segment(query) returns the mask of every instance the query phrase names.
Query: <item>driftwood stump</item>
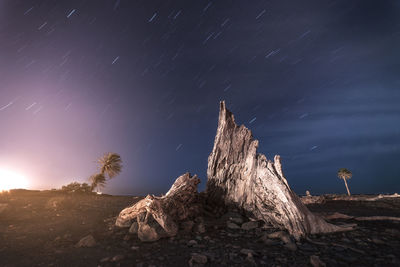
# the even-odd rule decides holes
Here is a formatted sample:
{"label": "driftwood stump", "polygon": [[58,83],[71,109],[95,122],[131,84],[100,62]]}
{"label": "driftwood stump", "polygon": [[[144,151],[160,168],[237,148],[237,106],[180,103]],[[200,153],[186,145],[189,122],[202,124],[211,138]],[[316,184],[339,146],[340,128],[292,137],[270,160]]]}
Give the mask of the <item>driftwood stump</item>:
{"label": "driftwood stump", "polygon": [[178,177],[168,192],[164,196],[158,197],[149,195],[132,206],[121,211],[116,221],[116,226],[123,227],[130,227],[136,220],[138,225],[137,233],[140,240],[145,241],[155,241],[163,237],[175,236],[178,232],[179,222],[194,216],[199,212],[200,208],[196,201],[198,196],[197,187],[201,180],[195,175],[192,178],[188,172],[182,176]]}
{"label": "driftwood stump", "polygon": [[267,160],[264,154],[257,154],[258,141],[253,138],[251,131],[242,125],[238,126],[235,122],[233,114],[225,107],[225,102],[221,102],[217,132],[212,152],[209,156],[207,174],[208,178],[206,190],[208,201],[217,205],[233,206],[241,210],[251,217],[271,224],[275,227],[286,230],[297,239],[308,234],[324,233],[344,230],[348,230],[328,223],[318,216],[311,213],[296,194],[291,190],[283,174],[281,165],[280,156],[275,156],[274,161]]}

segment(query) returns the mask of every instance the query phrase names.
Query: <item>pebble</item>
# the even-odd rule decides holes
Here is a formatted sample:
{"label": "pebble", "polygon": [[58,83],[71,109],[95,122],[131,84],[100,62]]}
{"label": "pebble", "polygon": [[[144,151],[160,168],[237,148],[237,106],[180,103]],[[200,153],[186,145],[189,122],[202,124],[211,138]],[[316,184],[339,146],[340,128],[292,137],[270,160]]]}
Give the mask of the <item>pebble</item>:
{"label": "pebble", "polygon": [[240,217],[232,217],[234,218],[230,218],[230,222],[231,221],[237,224],[242,224],[243,223],[243,219]]}
{"label": "pebble", "polygon": [[254,259],[253,254],[249,253],[248,254],[246,258],[246,261],[252,265],[252,266],[256,266],[257,265]]}
{"label": "pebble", "polygon": [[310,264],[314,267],[325,267],[326,265],[325,263],[321,261],[319,257],[315,255],[311,255],[313,256],[310,256]]}
{"label": "pebble", "polygon": [[246,230],[246,231],[254,229],[258,227],[258,222],[256,221],[251,221],[244,223],[241,225],[241,229]]}
{"label": "pebble", "polygon": [[74,246],[77,247],[92,247],[96,245],[97,244],[96,241],[92,235],[87,235],[89,236],[86,236],[79,240],[79,242]]}
{"label": "pebble", "polygon": [[190,247],[192,247],[198,245],[198,242],[195,240],[192,240],[188,241],[187,245]]}
{"label": "pebble", "polygon": [[240,250],[240,253],[246,255],[250,254],[253,255],[255,254],[255,251],[250,249],[249,249],[244,248]]}
{"label": "pebble", "polygon": [[291,242],[289,243],[287,243],[283,246],[292,251],[296,251],[297,249],[297,245],[295,243]]}
{"label": "pebble", "polygon": [[199,222],[199,223],[195,225],[195,232],[200,233],[202,234],[206,232],[206,230],[205,226],[203,222]]}
{"label": "pebble", "polygon": [[236,224],[228,221],[227,223],[227,227],[230,229],[240,229],[240,227]]}
{"label": "pebble", "polygon": [[191,255],[191,259],[189,261],[189,266],[196,266],[196,264],[206,264],[207,262],[207,256],[203,255],[199,253],[192,253]]}
{"label": "pebble", "polygon": [[108,262],[110,259],[110,257],[106,257],[100,260],[101,263]]}
{"label": "pebble", "polygon": [[110,260],[113,262],[115,262],[123,260],[125,257],[124,255],[118,254],[120,255],[116,255]]}
{"label": "pebble", "polygon": [[137,222],[133,222],[129,229],[129,233],[133,234],[137,234],[138,232],[138,224]]}
{"label": "pebble", "polygon": [[385,244],[385,242],[377,238],[372,238],[372,242],[379,245],[384,244]]}
{"label": "pebble", "polygon": [[268,235],[269,238],[278,239],[278,238],[282,240],[284,243],[288,243],[292,242],[290,236],[286,232],[282,231],[278,231],[273,233],[272,233]]}

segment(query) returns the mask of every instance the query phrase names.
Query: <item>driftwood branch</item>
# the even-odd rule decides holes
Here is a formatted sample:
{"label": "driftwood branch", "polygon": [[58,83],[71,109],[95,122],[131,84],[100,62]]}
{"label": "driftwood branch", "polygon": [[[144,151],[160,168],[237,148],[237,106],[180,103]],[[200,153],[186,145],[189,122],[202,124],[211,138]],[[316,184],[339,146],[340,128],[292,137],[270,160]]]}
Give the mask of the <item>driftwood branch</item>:
{"label": "driftwood branch", "polygon": [[116,221],[116,226],[123,227],[130,227],[136,222],[138,225],[137,233],[139,238],[143,241],[154,241],[167,236],[174,236],[178,233],[179,222],[188,218],[192,217],[199,212],[200,207],[195,203],[198,197],[197,186],[200,182],[199,178],[195,174],[192,178],[188,172],[176,179],[170,190],[164,196],[158,197],[149,195],[132,206],[121,211]]}
{"label": "driftwood branch", "polygon": [[361,216],[359,217],[351,216],[344,214],[336,212],[335,213],[328,215],[322,216],[326,219],[329,220],[333,220],[340,219],[347,220],[366,221],[380,221],[384,220],[393,221],[400,221],[400,217],[386,216]]}

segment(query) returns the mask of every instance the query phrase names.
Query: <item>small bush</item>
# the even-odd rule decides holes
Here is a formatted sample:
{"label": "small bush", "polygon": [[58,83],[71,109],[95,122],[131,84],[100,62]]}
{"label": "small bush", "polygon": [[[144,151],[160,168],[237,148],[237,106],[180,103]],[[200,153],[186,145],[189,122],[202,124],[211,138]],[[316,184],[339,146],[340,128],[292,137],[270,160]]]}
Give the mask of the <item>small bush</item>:
{"label": "small bush", "polygon": [[73,182],[67,185],[63,186],[62,185],[61,191],[69,193],[91,193],[92,191],[91,186],[90,186],[86,183],[82,183],[82,184],[77,182]]}

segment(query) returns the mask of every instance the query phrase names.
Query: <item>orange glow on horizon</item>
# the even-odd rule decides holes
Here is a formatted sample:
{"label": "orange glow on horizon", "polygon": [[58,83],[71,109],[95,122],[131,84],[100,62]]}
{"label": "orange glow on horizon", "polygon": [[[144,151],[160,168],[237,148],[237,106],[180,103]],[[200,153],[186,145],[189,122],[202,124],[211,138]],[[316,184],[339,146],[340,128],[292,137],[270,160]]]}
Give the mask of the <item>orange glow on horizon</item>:
{"label": "orange glow on horizon", "polygon": [[15,172],[6,170],[4,169],[0,169],[0,192],[4,191],[8,191],[12,189],[27,189],[27,188],[29,184],[27,179],[22,175]]}

